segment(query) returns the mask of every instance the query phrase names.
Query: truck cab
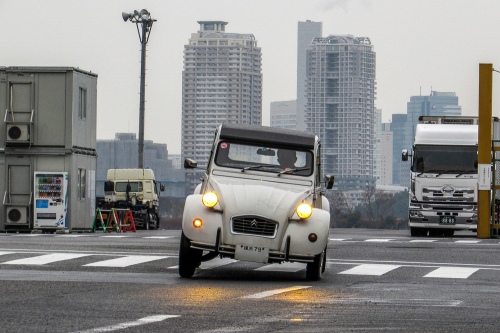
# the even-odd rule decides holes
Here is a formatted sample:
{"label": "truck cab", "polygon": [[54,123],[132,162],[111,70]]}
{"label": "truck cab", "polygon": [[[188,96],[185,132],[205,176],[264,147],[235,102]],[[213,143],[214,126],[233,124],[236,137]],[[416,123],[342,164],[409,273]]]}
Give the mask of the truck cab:
{"label": "truck cab", "polygon": [[[179,273],[181,277],[192,277],[201,262],[220,256],[246,261],[265,263],[298,262],[306,263],[306,277],[310,280],[319,280],[325,269],[327,243],[329,235],[330,209],[322,188],[333,188],[333,176],[321,177],[321,145],[318,137],[310,133],[250,125],[223,124],[218,127],[207,166],[202,181],[186,199],[182,223],[182,231],[179,258]],[[183,165],[188,169],[198,168],[198,162],[187,158]]]}

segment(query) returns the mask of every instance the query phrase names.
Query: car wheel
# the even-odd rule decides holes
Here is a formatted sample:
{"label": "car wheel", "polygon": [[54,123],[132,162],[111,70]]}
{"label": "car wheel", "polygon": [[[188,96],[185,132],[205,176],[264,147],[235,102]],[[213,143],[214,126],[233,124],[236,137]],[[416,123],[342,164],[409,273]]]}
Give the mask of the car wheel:
{"label": "car wheel", "polygon": [[184,278],[189,278],[193,276],[196,269],[201,263],[202,251],[195,249],[191,249],[190,245],[190,241],[182,232],[181,237],[179,255],[179,275]]}
{"label": "car wheel", "polygon": [[316,281],[320,280],[325,269],[326,259],[326,246],[325,249],[319,254],[314,257],[314,261],[313,262],[307,263],[306,272],[306,279],[312,281]]}

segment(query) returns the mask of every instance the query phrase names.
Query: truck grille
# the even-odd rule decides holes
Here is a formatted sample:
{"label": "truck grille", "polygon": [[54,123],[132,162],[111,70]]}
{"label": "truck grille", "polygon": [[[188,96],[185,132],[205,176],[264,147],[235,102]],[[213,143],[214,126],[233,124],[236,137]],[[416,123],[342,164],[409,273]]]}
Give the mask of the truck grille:
{"label": "truck grille", "polygon": [[451,188],[447,193],[443,188],[435,187],[422,188],[423,201],[433,202],[437,202],[470,203],[475,202],[474,189],[472,188]]}
{"label": "truck grille", "polygon": [[278,223],[272,220],[268,219],[258,216],[233,216],[231,219],[231,225],[232,233],[237,234],[241,234],[252,235],[271,238],[275,238],[278,228]]}

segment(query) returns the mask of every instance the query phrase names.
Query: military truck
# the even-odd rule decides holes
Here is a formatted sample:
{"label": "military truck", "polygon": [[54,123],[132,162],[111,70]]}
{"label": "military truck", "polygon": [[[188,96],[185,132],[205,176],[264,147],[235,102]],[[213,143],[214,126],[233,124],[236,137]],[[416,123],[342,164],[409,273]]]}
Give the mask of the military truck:
{"label": "military truck", "polygon": [[158,229],[159,225],[159,201],[160,191],[164,191],[164,185],[156,182],[153,170],[149,169],[142,169],[109,169],[104,187],[104,200],[99,203],[100,209],[109,209],[113,208],[124,209],[130,209],[132,213],[136,227],[148,230]]}

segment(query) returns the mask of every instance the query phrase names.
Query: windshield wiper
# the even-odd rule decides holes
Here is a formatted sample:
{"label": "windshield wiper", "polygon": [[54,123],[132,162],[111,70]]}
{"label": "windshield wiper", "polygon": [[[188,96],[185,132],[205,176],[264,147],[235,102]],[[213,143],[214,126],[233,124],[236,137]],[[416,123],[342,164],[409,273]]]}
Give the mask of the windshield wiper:
{"label": "windshield wiper", "polygon": [[425,173],[437,173],[436,177],[438,177],[444,173],[446,172],[444,170],[430,169],[432,170],[427,170],[418,174],[417,176],[419,176]]}
{"label": "windshield wiper", "polygon": [[249,166],[245,167],[240,171],[243,172],[247,170],[255,169],[259,169],[268,165],[252,165],[254,166]]}
{"label": "windshield wiper", "polygon": [[278,173],[278,176],[280,176],[285,173],[294,173],[300,171],[306,170],[310,170],[312,168],[308,167],[302,167],[300,168],[287,168],[283,170]]}
{"label": "windshield wiper", "polygon": [[477,173],[479,171],[475,170],[469,170],[465,171],[460,171],[462,172],[458,171],[461,172],[455,176],[458,177],[465,174]]}

